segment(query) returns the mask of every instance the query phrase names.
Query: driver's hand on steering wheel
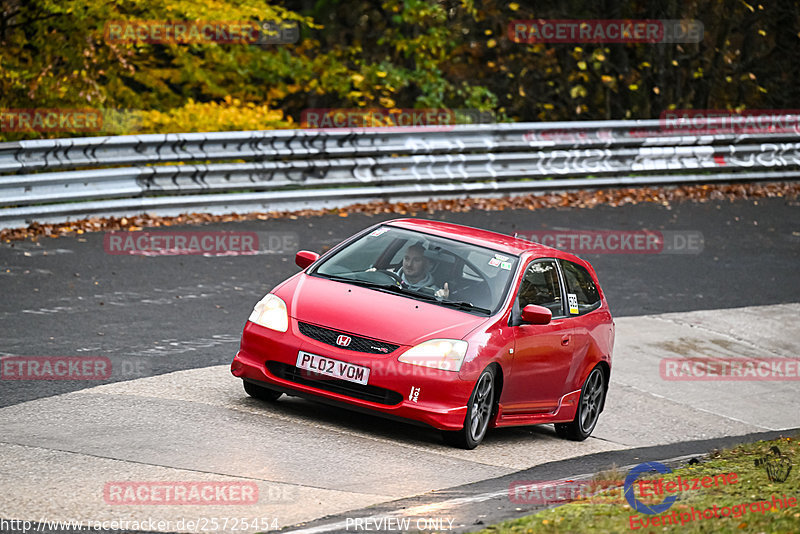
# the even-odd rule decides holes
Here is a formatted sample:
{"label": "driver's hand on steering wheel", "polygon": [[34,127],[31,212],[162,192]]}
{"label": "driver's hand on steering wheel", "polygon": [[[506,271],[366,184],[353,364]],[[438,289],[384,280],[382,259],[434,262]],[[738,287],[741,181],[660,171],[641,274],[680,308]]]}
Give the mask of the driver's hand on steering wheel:
{"label": "driver's hand on steering wheel", "polygon": [[448,284],[449,283],[445,282],[443,288],[440,289],[435,292],[434,296],[438,298],[448,298],[449,296],[449,289]]}
{"label": "driver's hand on steering wheel", "polygon": [[374,267],[371,267],[364,272],[373,272],[378,270]]}

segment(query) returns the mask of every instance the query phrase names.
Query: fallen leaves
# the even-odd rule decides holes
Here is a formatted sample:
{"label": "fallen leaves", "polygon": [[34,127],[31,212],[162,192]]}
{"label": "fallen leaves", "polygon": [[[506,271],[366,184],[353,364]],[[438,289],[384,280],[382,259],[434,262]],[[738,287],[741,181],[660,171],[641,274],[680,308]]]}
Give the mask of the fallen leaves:
{"label": "fallen leaves", "polygon": [[161,217],[154,214],[143,214],[132,217],[93,218],[57,224],[46,224],[34,223],[25,228],[0,230],[0,241],[6,242],[28,238],[51,237],[102,231],[136,231],[144,228],[253,220],[286,219],[293,220],[335,214],[342,218],[352,214],[375,214],[392,213],[400,215],[424,213],[432,214],[438,211],[465,212],[476,210],[491,211],[558,208],[592,208],[598,206],[619,206],[627,204],[656,203],[668,208],[675,202],[769,198],[796,199],[800,194],[800,182],[776,182],[769,183],[710,184],[655,188],[650,187],[568,191],[494,198],[471,198],[437,199],[412,203],[379,201],[355,204],[342,208],[330,209],[247,213],[241,214],[212,215],[205,213],[192,213],[169,217]]}

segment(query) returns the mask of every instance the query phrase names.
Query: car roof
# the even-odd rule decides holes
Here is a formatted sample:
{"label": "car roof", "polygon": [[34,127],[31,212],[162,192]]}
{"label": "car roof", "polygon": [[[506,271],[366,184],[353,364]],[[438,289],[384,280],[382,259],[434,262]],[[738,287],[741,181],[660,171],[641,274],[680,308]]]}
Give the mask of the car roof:
{"label": "car roof", "polygon": [[490,248],[515,255],[519,255],[525,252],[530,252],[537,256],[556,257],[567,259],[579,259],[572,255],[547,246],[511,236],[491,231],[445,222],[423,219],[408,218],[391,220],[384,223],[393,226],[423,232],[447,238],[454,238],[463,242]]}

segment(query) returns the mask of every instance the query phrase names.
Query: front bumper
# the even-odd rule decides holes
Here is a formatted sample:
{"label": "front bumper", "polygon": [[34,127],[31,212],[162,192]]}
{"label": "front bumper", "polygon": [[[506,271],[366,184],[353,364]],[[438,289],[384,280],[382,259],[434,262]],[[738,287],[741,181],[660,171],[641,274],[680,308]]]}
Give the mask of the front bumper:
{"label": "front bumper", "polygon": [[[361,411],[366,410],[379,414],[425,424],[441,430],[460,430],[463,426],[473,384],[460,378],[458,373],[398,362],[397,357],[410,347],[402,346],[390,354],[373,354],[342,349],[305,336],[299,332],[297,321],[291,317],[289,329],[284,334],[247,321],[242,336],[241,347],[231,365],[232,374],[240,378],[262,383],[289,394],[318,398]],[[295,367],[299,351],[305,352],[370,368],[370,373],[367,385],[363,386],[351,382],[313,374]]]}

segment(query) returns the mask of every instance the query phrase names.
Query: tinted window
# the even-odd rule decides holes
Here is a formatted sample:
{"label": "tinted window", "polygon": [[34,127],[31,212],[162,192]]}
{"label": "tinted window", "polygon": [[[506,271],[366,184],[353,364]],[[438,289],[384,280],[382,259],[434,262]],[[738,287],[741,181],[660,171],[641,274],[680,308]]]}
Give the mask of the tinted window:
{"label": "tinted window", "polygon": [[[571,262],[562,260],[561,263],[566,283],[568,295],[568,301],[572,294],[577,302],[568,303],[570,314],[584,314],[597,308],[600,304],[600,296],[589,272],[583,267]],[[577,303],[577,310],[574,308]]]}
{"label": "tinted window", "polygon": [[563,301],[560,289],[556,264],[553,260],[535,261],[528,266],[522,280],[518,296],[519,310],[530,304],[542,306],[551,310],[553,317],[564,316]]}
{"label": "tinted window", "polygon": [[[467,303],[494,313],[502,306],[515,272],[518,258],[483,247],[419,232],[388,226],[381,226],[359,238],[325,259],[311,274],[336,278],[340,281],[352,280],[354,284],[367,282],[376,290],[382,286],[399,286],[407,290],[400,295],[414,299],[416,291],[420,298],[433,296],[447,284],[448,293],[433,304]],[[413,265],[411,259],[416,259],[418,266]]]}

